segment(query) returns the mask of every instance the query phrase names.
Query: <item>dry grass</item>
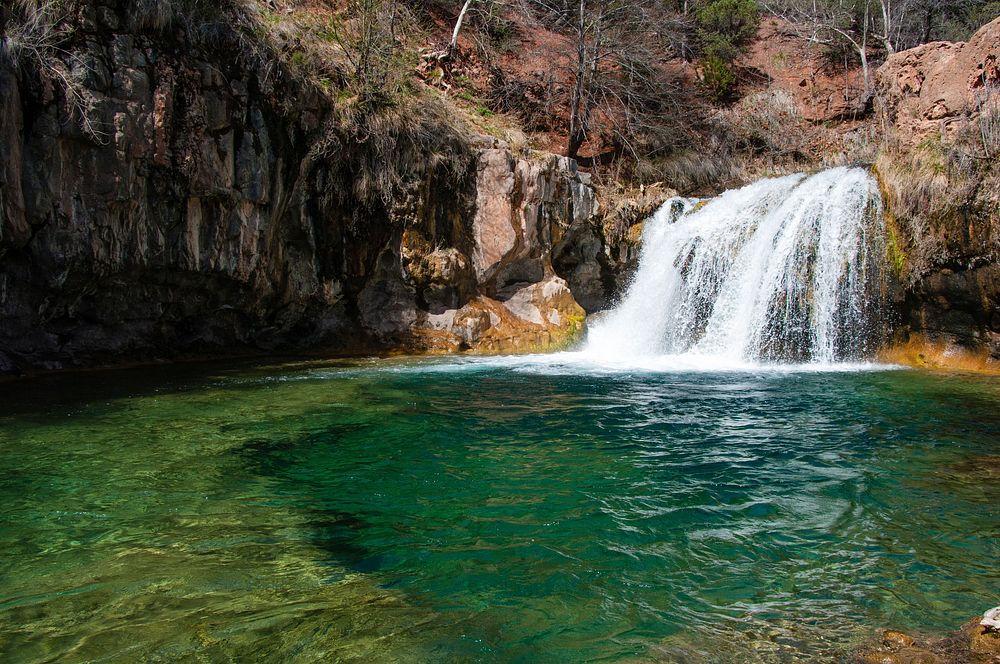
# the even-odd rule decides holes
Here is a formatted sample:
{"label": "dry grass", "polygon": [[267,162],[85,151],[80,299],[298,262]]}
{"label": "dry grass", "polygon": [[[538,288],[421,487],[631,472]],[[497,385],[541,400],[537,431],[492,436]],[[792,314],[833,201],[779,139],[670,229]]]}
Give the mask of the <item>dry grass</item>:
{"label": "dry grass", "polygon": [[340,104],[331,117],[323,137],[313,148],[313,160],[345,159],[347,180],[343,183],[350,188],[355,199],[364,204],[380,203],[389,208],[413,182],[420,182],[427,174],[437,173],[436,181],[457,183],[464,178],[472,164],[472,153],[468,139],[470,128],[441,97],[430,90],[401,100],[393,105],[374,108],[356,99]]}
{"label": "dry grass", "polygon": [[0,43],[0,59],[6,60],[10,66],[23,73],[34,72],[46,83],[52,84],[62,92],[66,115],[76,119],[84,133],[97,142],[103,144],[107,139],[106,133],[94,119],[91,110],[94,102],[92,93],[80,81],[80,72],[86,73],[86,65],[77,55],[62,48],[63,41],[72,30],[65,20],[72,5],[71,0],[13,0],[10,7],[8,21],[2,27],[2,39]]}
{"label": "dry grass", "polygon": [[[887,206],[903,236],[900,248],[909,258],[905,271],[911,281],[936,264],[945,264],[959,258],[967,262],[974,255],[997,255],[995,237],[1000,227],[1000,136],[1000,113],[992,91],[985,91],[987,100],[965,126],[948,138],[934,136],[911,148],[900,147],[890,137],[877,159],[875,166]],[[960,245],[963,256],[952,256]]]}
{"label": "dry grass", "polygon": [[694,149],[677,151],[654,162],[639,162],[636,172],[635,179],[642,182],[662,181],[684,194],[714,194],[725,188],[742,182],[745,178],[744,170],[740,160],[718,142],[710,139],[708,144]]}
{"label": "dry grass", "polygon": [[994,83],[988,83],[979,88],[976,94],[976,117],[971,130],[964,138],[965,142],[982,148],[981,154],[974,155],[976,159],[991,160],[1000,158],[1000,84]]}
{"label": "dry grass", "polygon": [[997,257],[997,237],[1000,232],[1000,127],[1000,87],[985,80],[975,96],[975,105],[959,127],[951,126],[913,146],[899,140],[893,135],[892,124],[883,118],[883,141],[875,165],[887,207],[899,231],[898,246],[907,257],[904,274],[912,283],[933,266]]}
{"label": "dry grass", "polygon": [[741,151],[749,157],[762,159],[777,163],[804,159],[808,136],[808,131],[794,100],[787,92],[773,87],[747,95],[724,114],[724,121],[728,126]]}
{"label": "dry grass", "polygon": [[63,4],[55,1],[41,2],[29,0],[14,0],[9,10],[10,16],[6,24],[2,26],[2,40],[0,40],[0,53],[14,68],[24,68],[32,65],[49,66],[48,60],[58,49],[59,44],[63,38],[63,32],[60,28],[65,12]]}

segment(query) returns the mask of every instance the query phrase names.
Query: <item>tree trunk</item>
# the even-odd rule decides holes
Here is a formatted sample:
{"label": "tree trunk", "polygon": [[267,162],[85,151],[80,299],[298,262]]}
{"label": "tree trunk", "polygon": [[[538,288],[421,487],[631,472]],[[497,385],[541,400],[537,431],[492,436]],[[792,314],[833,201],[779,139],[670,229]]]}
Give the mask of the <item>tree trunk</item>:
{"label": "tree trunk", "polygon": [[865,5],[864,20],[862,32],[862,38],[858,49],[862,67],[865,88],[864,90],[866,97],[872,86],[870,73],[867,56],[867,40],[869,28],[869,6],[866,1]]}
{"label": "tree trunk", "polygon": [[586,50],[586,0],[580,0],[577,30],[577,60],[576,77],[570,107],[570,121],[567,151],[567,157],[575,158],[583,141],[581,122],[582,118],[581,113],[584,91],[584,80],[586,76]]}
{"label": "tree trunk", "polygon": [[471,5],[474,0],[466,0],[455,23],[451,40],[447,52],[447,56],[450,58],[454,53],[457,48],[459,34],[466,15]]}
{"label": "tree trunk", "polygon": [[880,0],[879,4],[881,9],[883,28],[883,32],[879,37],[888,55],[895,53],[895,46],[892,37],[892,25],[893,21],[892,12],[891,0]]}

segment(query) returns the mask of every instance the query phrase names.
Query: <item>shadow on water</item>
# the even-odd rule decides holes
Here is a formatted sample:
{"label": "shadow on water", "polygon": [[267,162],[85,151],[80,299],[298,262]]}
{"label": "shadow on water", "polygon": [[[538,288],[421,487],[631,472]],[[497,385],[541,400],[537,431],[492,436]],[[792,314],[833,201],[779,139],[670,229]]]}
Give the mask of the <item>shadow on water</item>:
{"label": "shadow on water", "polygon": [[[948,628],[998,600],[996,489],[993,470],[1000,445],[1000,387],[977,378],[904,371],[865,373],[568,373],[539,368],[409,360],[287,367],[219,366],[104,374],[98,384],[77,376],[45,377],[7,389],[0,440],[6,458],[0,482],[6,512],[0,527],[0,618],[18,627],[0,651],[44,652],[43,644],[97,638],[101,615],[113,609],[122,646],[134,625],[155,623],[157,638],[184,653],[206,652],[278,662],[293,653],[336,652],[335,659],[389,658],[412,650],[420,660],[573,661],[656,657],[694,661],[782,661],[807,655],[825,661],[873,626]],[[212,647],[176,644],[202,628]],[[406,636],[387,654],[393,634]]]}
{"label": "shadow on water", "polygon": [[339,567],[358,572],[372,572],[379,568],[379,558],[361,545],[363,531],[372,527],[361,514],[324,506],[322,482],[304,482],[299,471],[299,464],[307,464],[325,448],[334,450],[345,432],[361,433],[365,427],[356,425],[343,427],[331,427],[322,434],[310,434],[299,438],[259,439],[251,440],[232,452],[243,459],[247,469],[251,474],[277,480],[277,486],[272,487],[272,500],[283,499],[299,512],[302,526],[311,531],[306,540],[326,553],[326,557]]}
{"label": "shadow on water", "polygon": [[368,366],[380,360],[373,358],[337,358],[326,360],[282,357],[273,359],[219,360],[187,363],[93,370],[71,370],[0,381],[0,415],[37,416],[43,418],[49,413],[59,413],[85,406],[88,410],[119,407],[124,400],[148,398],[159,394],[196,393],[209,387],[222,385],[231,390],[259,390],[258,380],[265,380],[287,372],[327,372]]}

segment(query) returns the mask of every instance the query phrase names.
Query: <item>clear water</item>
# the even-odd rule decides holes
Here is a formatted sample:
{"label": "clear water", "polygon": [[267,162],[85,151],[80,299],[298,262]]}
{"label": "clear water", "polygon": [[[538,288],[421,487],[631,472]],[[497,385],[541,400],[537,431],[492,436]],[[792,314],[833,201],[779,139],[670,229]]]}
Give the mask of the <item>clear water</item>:
{"label": "clear water", "polygon": [[215,365],[56,376],[0,386],[0,660],[13,663],[52,661],[499,661],[818,661],[836,659],[879,626],[942,632],[1000,602],[1000,390],[995,378],[895,370],[798,370],[748,366],[727,371],[601,366],[569,355],[511,360],[387,360],[262,366]]}

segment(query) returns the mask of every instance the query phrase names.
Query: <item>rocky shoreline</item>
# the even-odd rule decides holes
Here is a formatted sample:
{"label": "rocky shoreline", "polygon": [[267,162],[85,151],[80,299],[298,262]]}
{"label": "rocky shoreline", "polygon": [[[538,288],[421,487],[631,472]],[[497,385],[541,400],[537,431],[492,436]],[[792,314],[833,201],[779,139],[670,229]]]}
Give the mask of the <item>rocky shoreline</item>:
{"label": "rocky shoreline", "polygon": [[858,650],[855,661],[859,664],[995,664],[1000,661],[1000,631],[983,625],[984,619],[980,616],[967,621],[959,630],[937,638],[925,638],[894,630],[881,630],[878,636]]}

